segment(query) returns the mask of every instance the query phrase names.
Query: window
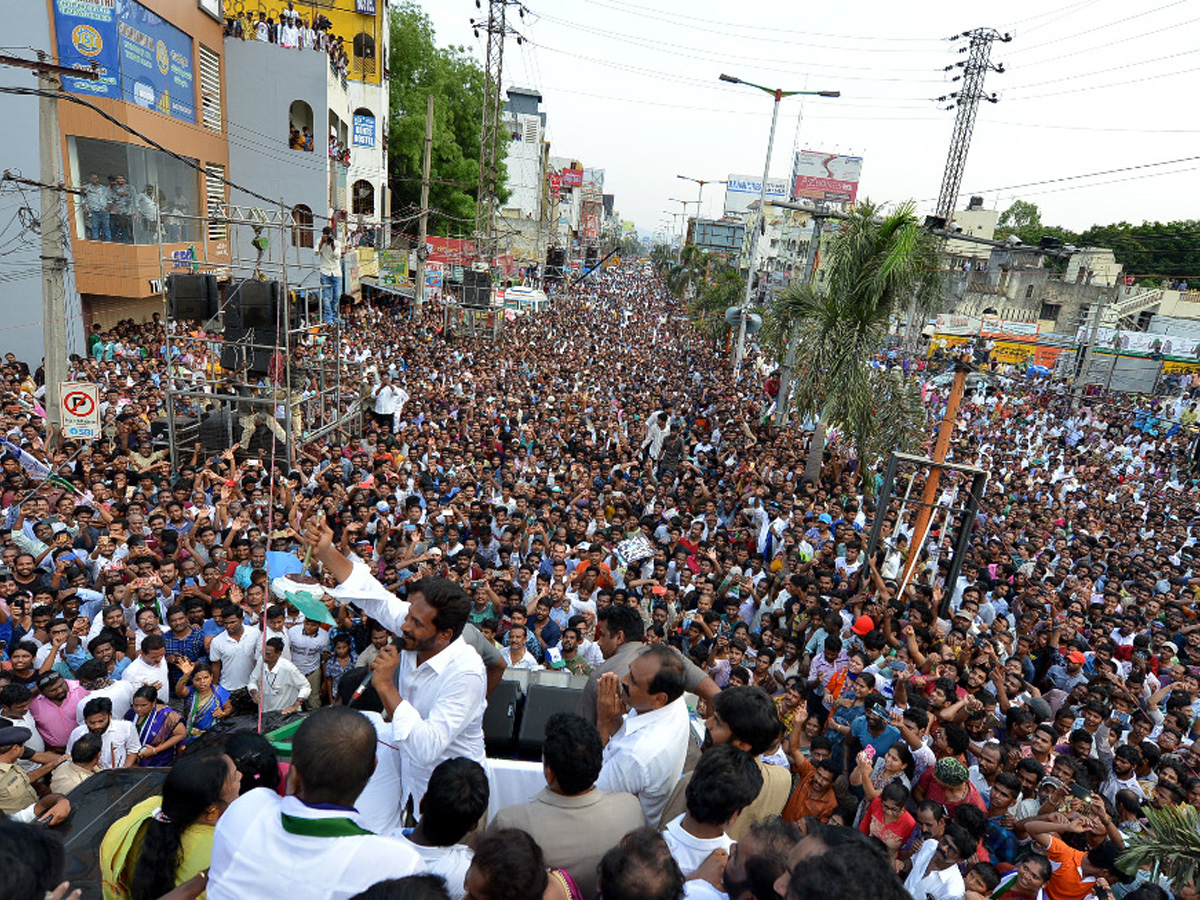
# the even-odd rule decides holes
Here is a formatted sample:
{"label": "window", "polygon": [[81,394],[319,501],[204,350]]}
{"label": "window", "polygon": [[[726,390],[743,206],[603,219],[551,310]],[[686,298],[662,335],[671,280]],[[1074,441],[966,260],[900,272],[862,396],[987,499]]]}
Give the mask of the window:
{"label": "window", "polygon": [[314,249],[313,220],[313,212],[307,205],[300,204],[293,207],[292,212],[293,225],[291,238],[292,246],[301,248]]}
{"label": "window", "polygon": [[208,225],[208,240],[213,241],[225,241],[228,236],[225,207],[226,199],[225,170],[224,166],[210,163],[206,165],[206,201],[209,218]]}
{"label": "window", "polygon": [[314,147],[313,115],[311,107],[305,101],[297,100],[292,102],[289,108],[289,132],[288,145],[290,149],[312,152]]}
{"label": "window", "polygon": [[123,143],[71,136],[68,140],[68,155],[74,181],[83,190],[83,197],[76,205],[76,228],[80,239],[133,244],[173,243],[198,240],[199,182],[198,171],[186,162],[154,149]]}
{"label": "window", "polygon": [[1027,286],[1025,294],[1025,299],[1032,299],[1034,290],[1034,285],[1031,284]]}
{"label": "window", "polygon": [[524,125],[524,142],[531,144],[537,144],[539,136],[539,121],[531,117],[525,120]]}
{"label": "window", "polygon": [[1038,319],[1054,322],[1058,320],[1060,310],[1061,306],[1057,304],[1042,302]]}
{"label": "window", "polygon": [[354,214],[370,216],[374,215],[374,186],[367,180],[357,180],[352,187],[352,210]]}
{"label": "window", "polygon": [[376,47],[374,38],[369,34],[362,32],[355,36],[353,40],[353,62],[352,71],[359,74],[372,75],[376,74]]}
{"label": "window", "polygon": [[220,132],[222,125],[222,107],[220,69],[220,58],[218,53],[200,44],[199,51],[199,59],[202,118],[205,127]]}

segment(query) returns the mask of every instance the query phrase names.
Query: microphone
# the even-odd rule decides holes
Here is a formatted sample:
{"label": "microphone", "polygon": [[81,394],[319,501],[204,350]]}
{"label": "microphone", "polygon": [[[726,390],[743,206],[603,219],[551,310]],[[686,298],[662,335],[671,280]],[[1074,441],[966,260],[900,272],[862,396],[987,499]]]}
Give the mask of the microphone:
{"label": "microphone", "polygon": [[373,671],[369,670],[365,676],[353,693],[347,706],[351,705],[362,696],[370,685],[373,675]]}

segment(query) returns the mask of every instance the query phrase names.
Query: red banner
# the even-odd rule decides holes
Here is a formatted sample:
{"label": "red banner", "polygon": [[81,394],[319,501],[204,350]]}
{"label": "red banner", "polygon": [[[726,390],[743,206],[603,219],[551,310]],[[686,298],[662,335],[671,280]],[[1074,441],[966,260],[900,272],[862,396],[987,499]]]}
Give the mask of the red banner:
{"label": "red banner", "polygon": [[573,188],[582,186],[583,180],[583,169],[563,168],[561,175],[561,182],[563,187]]}
{"label": "red banner", "polygon": [[560,173],[551,171],[549,175],[550,196],[556,199],[560,197],[562,184],[562,177]]}
{"label": "red banner", "polygon": [[469,265],[476,260],[476,247],[474,241],[434,236],[430,236],[425,240],[429,253],[429,260],[454,265]]}

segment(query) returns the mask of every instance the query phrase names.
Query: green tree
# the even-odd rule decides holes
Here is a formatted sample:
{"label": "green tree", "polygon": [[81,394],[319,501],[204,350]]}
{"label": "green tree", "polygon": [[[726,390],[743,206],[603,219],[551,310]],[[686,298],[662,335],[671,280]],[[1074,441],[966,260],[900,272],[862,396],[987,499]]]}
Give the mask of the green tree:
{"label": "green tree", "polygon": [[788,288],[767,312],[763,340],[781,354],[790,342],[799,366],[792,397],[797,417],[819,419],[812,439],[804,477],[815,481],[819,476],[828,427],[842,428],[857,453],[863,471],[875,456],[890,449],[911,450],[920,440],[924,420],[914,382],[883,374],[871,366],[872,357],[883,347],[892,317],[907,315],[911,306],[922,319],[940,303],[943,287],[939,269],[939,241],[919,225],[912,203],[904,203],[885,216],[879,206],[867,200],[859,202],[825,248],[827,264],[827,291],[821,292],[812,283]]}
{"label": "green tree", "polygon": [[1000,216],[998,220],[998,229],[1015,233],[1025,229],[1038,229],[1042,228],[1040,209],[1036,204],[1030,202],[1017,199]]}
{"label": "green tree", "polygon": [[740,304],[745,290],[745,281],[740,272],[718,260],[712,260],[708,278],[697,282],[697,293],[688,306],[688,318],[701,334],[718,346],[727,341],[731,330],[725,316],[727,308]]}
{"label": "green tree", "polygon": [[[427,97],[434,95],[434,124],[431,160],[430,233],[445,235],[470,231],[474,222],[479,168],[479,148],[484,92],[484,71],[466,48],[459,46],[438,47],[430,18],[411,0],[393,6],[390,23],[391,49],[390,53],[389,180],[395,217],[414,215],[420,208]],[[502,200],[507,198],[505,169],[502,164],[499,176]],[[500,145],[499,156],[504,154],[504,144]]]}

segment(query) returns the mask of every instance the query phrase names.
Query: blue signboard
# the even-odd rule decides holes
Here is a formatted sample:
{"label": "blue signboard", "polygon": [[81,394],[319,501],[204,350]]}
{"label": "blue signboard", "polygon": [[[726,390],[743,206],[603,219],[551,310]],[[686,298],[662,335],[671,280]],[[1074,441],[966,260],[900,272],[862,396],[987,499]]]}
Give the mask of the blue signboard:
{"label": "blue signboard", "polygon": [[84,69],[89,68],[94,64],[99,68],[100,77],[98,81],[63,77],[62,84],[67,91],[84,95],[119,98],[121,94],[115,0],[55,0],[55,11],[58,57],[61,65]]}
{"label": "blue signboard", "polygon": [[121,53],[121,69],[123,93],[126,100],[188,122],[196,123],[194,75],[191,38],[137,2],[124,2],[121,7],[118,25]]}
{"label": "blue signboard", "polygon": [[133,0],[55,0],[55,23],[60,64],[86,69],[94,62],[100,67],[101,77],[97,82],[67,77],[63,79],[64,88],[73,93],[122,99],[187,122],[196,123],[194,72],[191,37]]}
{"label": "blue signboard", "polygon": [[353,118],[353,126],[352,145],[357,146],[373,147],[375,142],[375,116],[355,114]]}

